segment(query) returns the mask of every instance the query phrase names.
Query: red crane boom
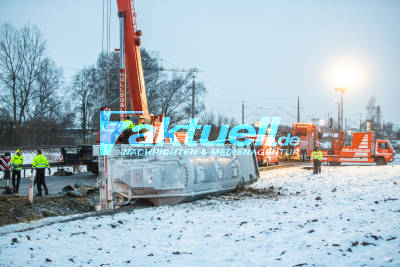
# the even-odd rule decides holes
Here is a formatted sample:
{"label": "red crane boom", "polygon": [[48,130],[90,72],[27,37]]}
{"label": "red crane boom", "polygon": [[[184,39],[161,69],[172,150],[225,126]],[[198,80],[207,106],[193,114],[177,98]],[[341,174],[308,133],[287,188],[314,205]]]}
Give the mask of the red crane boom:
{"label": "red crane boom", "polygon": [[[128,79],[128,83],[129,97],[132,111],[137,111],[141,113],[144,118],[148,119],[150,116],[148,109],[142,64],[140,50],[141,38],[140,40],[141,31],[137,29],[136,20],[136,15],[134,7],[134,0],[117,0],[118,10],[118,15],[120,19],[120,98],[120,111],[127,111],[126,96],[126,75]],[[125,116],[122,112],[121,120]]]}

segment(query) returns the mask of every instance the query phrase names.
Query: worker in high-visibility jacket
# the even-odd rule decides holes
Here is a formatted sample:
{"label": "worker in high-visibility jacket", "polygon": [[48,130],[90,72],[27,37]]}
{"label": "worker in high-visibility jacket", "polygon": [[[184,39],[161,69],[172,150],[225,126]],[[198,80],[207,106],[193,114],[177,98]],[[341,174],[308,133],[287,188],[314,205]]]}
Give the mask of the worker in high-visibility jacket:
{"label": "worker in high-visibility jacket", "polygon": [[132,134],[132,130],[133,130],[135,126],[133,122],[132,121],[130,116],[126,116],[128,117],[123,121],[122,125],[123,133],[123,142],[124,144],[128,144],[129,142],[129,138]]}
{"label": "worker in high-visibility jacket", "polygon": [[317,146],[311,154],[311,158],[313,161],[314,168],[313,173],[316,174],[321,173],[321,161],[323,158],[323,154],[321,150],[320,150]]}
{"label": "worker in high-visibility jacket", "polygon": [[17,153],[13,155],[11,159],[12,177],[13,191],[14,193],[18,193],[19,189],[19,186],[21,178],[21,172],[24,159],[23,158],[22,153],[23,155],[23,150],[21,149],[17,149],[16,152]]}
{"label": "worker in high-visibility jacket", "polygon": [[134,127],[134,125],[130,117],[131,116],[127,116],[127,118],[123,121],[122,125],[122,129],[124,129],[124,131],[127,130],[133,131],[132,130]]}
{"label": "worker in high-visibility jacket", "polygon": [[37,150],[37,154],[33,161],[32,168],[36,170],[35,182],[36,182],[38,193],[35,195],[40,196],[42,196],[42,185],[46,194],[44,195],[48,195],[48,190],[47,186],[45,182],[45,172],[46,168],[50,168],[47,158],[43,155],[41,150]]}

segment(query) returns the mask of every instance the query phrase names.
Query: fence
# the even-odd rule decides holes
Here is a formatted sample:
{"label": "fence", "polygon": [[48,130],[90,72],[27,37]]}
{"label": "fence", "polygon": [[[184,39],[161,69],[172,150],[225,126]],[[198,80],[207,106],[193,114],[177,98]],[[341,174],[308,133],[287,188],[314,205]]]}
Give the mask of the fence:
{"label": "fence", "polygon": [[0,147],[7,146],[14,146],[35,147],[44,145],[49,146],[68,146],[80,144],[95,144],[97,140],[97,130],[69,129],[44,128],[38,127],[1,128],[0,126]]}

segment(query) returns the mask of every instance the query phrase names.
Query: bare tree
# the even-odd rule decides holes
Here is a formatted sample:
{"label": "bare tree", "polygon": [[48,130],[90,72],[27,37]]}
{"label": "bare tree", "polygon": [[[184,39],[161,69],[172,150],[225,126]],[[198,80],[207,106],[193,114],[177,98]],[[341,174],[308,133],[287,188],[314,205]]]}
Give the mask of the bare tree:
{"label": "bare tree", "polygon": [[[54,62],[50,58],[46,58],[42,61],[36,76],[36,81],[33,92],[33,98],[31,111],[30,113],[32,118],[42,117],[45,118],[55,118],[60,115],[62,102],[58,94],[60,90],[62,73],[61,69],[56,67]],[[65,99],[63,97],[63,102]]]}
{"label": "bare tree", "polygon": [[3,93],[0,96],[0,101],[8,107],[12,108],[12,118],[14,127],[17,123],[18,111],[17,99],[18,101],[18,94],[17,89],[18,77],[20,77],[23,62],[20,49],[19,49],[21,41],[19,32],[11,25],[7,23],[1,25],[0,32],[0,80],[2,87],[6,90],[2,90]]}
{"label": "bare tree", "polygon": [[370,122],[370,124],[371,130],[375,130],[377,125],[377,109],[376,98],[375,96],[371,96],[368,101],[366,108],[367,113],[366,120]]}
{"label": "bare tree", "polygon": [[13,109],[13,122],[14,127],[22,124],[26,117],[26,113],[33,96],[33,86],[44,55],[46,44],[39,29],[35,26],[26,25],[21,30],[17,30],[9,24],[2,24],[0,31],[0,79],[3,85],[6,89],[0,100],[5,104]]}
{"label": "bare tree", "polygon": [[203,124],[207,124],[212,125],[217,127],[221,127],[223,125],[228,125],[233,126],[237,124],[236,120],[232,117],[230,118],[220,113],[216,114],[212,111],[206,111],[202,113],[199,119],[199,122]]}
{"label": "bare tree", "polygon": [[19,111],[18,126],[22,123],[26,117],[26,112],[33,97],[34,86],[35,80],[38,75],[39,70],[41,66],[46,46],[46,41],[44,40],[40,31],[36,26],[26,25],[20,32],[21,44],[20,42],[19,48],[23,63],[22,64],[22,68],[20,74],[17,78],[18,80],[18,84],[17,91],[19,95],[18,100]]}
{"label": "bare tree", "polygon": [[160,63],[160,58],[158,53],[149,53],[146,49],[141,49],[142,66],[143,66],[144,75],[146,90],[149,112],[153,114],[157,114],[161,112],[160,89],[166,86],[168,76],[164,72],[160,71],[162,67]]}
{"label": "bare tree", "polygon": [[73,81],[73,95],[77,100],[77,106],[76,110],[79,115],[80,124],[83,131],[83,135],[82,136],[83,140],[86,140],[87,134],[88,129],[98,128],[99,120],[99,114],[101,105],[101,101],[103,97],[103,93],[99,90],[98,83],[96,67],[92,66],[87,68],[83,69],[74,76]]}
{"label": "bare tree", "polygon": [[97,84],[96,84],[99,95],[101,95],[101,106],[109,106],[115,109],[119,109],[119,101],[117,101],[119,97],[119,54],[114,52],[112,53],[100,53],[97,62],[96,66],[97,74]]}
{"label": "bare tree", "polygon": [[86,133],[88,121],[88,116],[90,104],[90,100],[91,94],[90,88],[87,84],[87,73],[85,69],[83,69],[73,77],[73,86],[74,96],[77,100],[77,112],[79,115],[80,122],[83,133],[82,137],[85,141],[86,137]]}
{"label": "bare tree", "polygon": [[215,116],[214,112],[210,111],[206,111],[202,113],[200,117],[199,122],[203,124],[214,125],[216,126]]}
{"label": "bare tree", "polygon": [[[163,67],[161,63],[158,54],[150,54],[145,49],[141,49],[144,74],[148,104],[150,113],[157,114],[163,114],[171,118],[171,124],[175,124],[181,121],[189,119],[191,115],[192,91],[192,77],[194,74],[195,69],[185,74],[187,75],[178,75],[175,73],[170,76],[162,73]],[[204,110],[204,105],[202,102],[202,97],[206,94],[207,90],[202,82],[196,82],[195,87],[195,114],[200,114],[200,112]]]}
{"label": "bare tree", "polygon": [[231,127],[235,126],[237,124],[236,120],[232,117],[232,118],[227,117],[224,115],[219,113],[217,114],[211,111],[206,111],[201,114],[201,115],[199,119],[199,122],[204,125],[211,125],[212,127],[209,136],[209,140],[215,140],[218,136],[223,125],[228,125]]}
{"label": "bare tree", "polygon": [[57,120],[59,123],[61,128],[71,128],[75,126],[75,122],[76,114],[73,107],[73,101],[71,101],[72,97],[68,94],[64,95],[64,100],[59,107],[60,109]]}

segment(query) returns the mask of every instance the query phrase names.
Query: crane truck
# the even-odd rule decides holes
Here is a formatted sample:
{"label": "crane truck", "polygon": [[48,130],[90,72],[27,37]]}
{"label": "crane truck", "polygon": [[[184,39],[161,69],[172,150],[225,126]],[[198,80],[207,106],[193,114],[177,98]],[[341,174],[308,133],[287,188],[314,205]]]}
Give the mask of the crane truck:
{"label": "crane truck", "polygon": [[332,132],[331,143],[331,149],[322,151],[324,156],[322,161],[333,166],[339,165],[343,162],[352,163],[375,163],[378,165],[384,165],[394,160],[395,151],[388,140],[376,140],[375,136],[375,132],[371,131],[365,132],[357,132],[351,133],[352,137],[352,143],[349,147],[344,145],[344,134],[343,130],[338,132]]}
{"label": "crane truck", "polygon": [[[109,154],[102,154],[100,149],[93,149],[94,157],[98,157],[100,176],[100,198],[99,209],[108,209],[114,207],[114,196],[124,202],[140,198],[147,199],[154,204],[169,204],[181,202],[211,194],[219,194],[233,190],[239,185],[257,181],[259,174],[257,160],[254,151],[254,144],[242,147],[246,153],[242,154],[216,155],[215,151],[222,149],[236,149],[235,145],[209,146],[196,146],[180,145],[176,147],[167,142],[159,146],[148,144],[144,148],[134,147],[128,144],[115,144]],[[133,0],[117,0],[120,28],[120,121],[124,121],[127,110],[126,86],[128,87],[130,107],[138,121],[144,124],[153,126],[157,135],[162,137],[167,130],[164,124],[163,115],[153,115],[149,113],[140,52],[141,38],[142,32],[137,29],[135,8]],[[137,156],[134,151],[144,151],[144,155]],[[100,147],[102,144],[103,137],[100,131]],[[171,152],[165,156],[164,151]],[[179,153],[183,151],[191,153]]]}

